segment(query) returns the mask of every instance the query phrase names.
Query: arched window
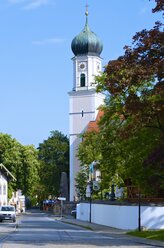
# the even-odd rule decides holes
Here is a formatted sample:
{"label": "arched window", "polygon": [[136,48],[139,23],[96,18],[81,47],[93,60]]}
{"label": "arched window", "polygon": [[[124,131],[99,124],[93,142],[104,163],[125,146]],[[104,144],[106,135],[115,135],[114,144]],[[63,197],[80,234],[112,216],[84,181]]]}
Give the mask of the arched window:
{"label": "arched window", "polygon": [[85,87],[85,74],[83,72],[80,76],[80,87]]}

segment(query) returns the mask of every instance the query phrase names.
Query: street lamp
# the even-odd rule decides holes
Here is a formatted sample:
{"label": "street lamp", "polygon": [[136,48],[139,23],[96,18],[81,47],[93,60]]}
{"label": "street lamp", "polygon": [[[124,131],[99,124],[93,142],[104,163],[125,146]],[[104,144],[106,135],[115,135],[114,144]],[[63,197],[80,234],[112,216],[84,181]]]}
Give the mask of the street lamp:
{"label": "street lamp", "polygon": [[91,181],[89,182],[90,192],[90,210],[89,221],[91,224],[91,212],[92,208],[91,210],[92,202],[92,196],[93,186],[93,182]]}
{"label": "street lamp", "polygon": [[140,233],[141,229],[141,201],[140,188],[138,191],[138,230]]}
{"label": "street lamp", "polygon": [[93,182],[95,182],[95,166],[100,162],[96,161],[93,161],[89,166],[89,181],[87,185],[86,193],[86,197],[89,197],[90,200],[89,201],[90,204],[89,209],[90,209],[89,214],[89,221],[91,224],[91,216],[92,200],[93,186]]}
{"label": "street lamp", "polygon": [[114,184],[112,184],[111,189],[110,200],[113,201],[115,200],[115,195],[114,188]]}
{"label": "street lamp", "polygon": [[89,221],[91,224],[91,212],[92,208],[91,210],[92,204],[92,196],[93,186],[93,182],[91,181],[89,181],[87,185],[86,193],[86,197],[89,197]]}

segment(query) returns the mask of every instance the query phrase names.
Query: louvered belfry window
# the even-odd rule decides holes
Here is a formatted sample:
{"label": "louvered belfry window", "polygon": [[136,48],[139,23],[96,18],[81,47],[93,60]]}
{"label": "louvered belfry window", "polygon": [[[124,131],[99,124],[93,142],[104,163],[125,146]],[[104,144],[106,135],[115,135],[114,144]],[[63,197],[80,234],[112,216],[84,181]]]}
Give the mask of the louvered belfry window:
{"label": "louvered belfry window", "polygon": [[85,87],[85,74],[83,72],[80,76],[80,87]]}

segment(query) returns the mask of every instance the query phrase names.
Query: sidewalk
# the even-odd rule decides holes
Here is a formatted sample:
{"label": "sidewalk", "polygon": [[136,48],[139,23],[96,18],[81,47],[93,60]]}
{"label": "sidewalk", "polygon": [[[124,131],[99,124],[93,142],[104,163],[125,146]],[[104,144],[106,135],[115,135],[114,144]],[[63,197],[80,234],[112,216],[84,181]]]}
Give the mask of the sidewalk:
{"label": "sidewalk", "polygon": [[84,221],[78,220],[69,216],[64,216],[59,220],[65,223],[81,226],[81,227],[86,228],[99,233],[104,233],[105,235],[120,236],[124,239],[132,240],[133,241],[141,244],[150,245],[160,248],[160,247],[164,247],[164,242],[160,241],[153,240],[142,238],[136,237],[129,235],[125,234],[127,233],[127,230],[123,230],[110,227],[102,225],[91,223]]}

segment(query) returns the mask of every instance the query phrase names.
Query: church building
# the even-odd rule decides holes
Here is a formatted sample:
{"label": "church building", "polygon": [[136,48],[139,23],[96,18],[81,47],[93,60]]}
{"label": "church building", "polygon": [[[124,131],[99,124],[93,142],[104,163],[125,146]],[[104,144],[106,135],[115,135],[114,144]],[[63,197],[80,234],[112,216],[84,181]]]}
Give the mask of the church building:
{"label": "church building", "polygon": [[77,193],[76,190],[76,183],[75,179],[77,174],[80,169],[80,162],[77,157],[77,150],[80,143],[82,141],[80,135],[85,132],[90,121],[95,121],[97,117],[98,113],[98,107],[104,103],[104,94],[100,93],[96,93],[96,89],[95,76],[99,74],[102,69],[102,59],[100,56],[103,48],[103,44],[97,35],[93,32],[91,30],[88,24],[88,11],[86,8],[86,21],[85,25],[83,29],[72,41],[71,47],[74,55],[72,59],[73,63],[73,86],[72,91],[69,92],[69,125],[70,147],[70,201],[76,200]]}

